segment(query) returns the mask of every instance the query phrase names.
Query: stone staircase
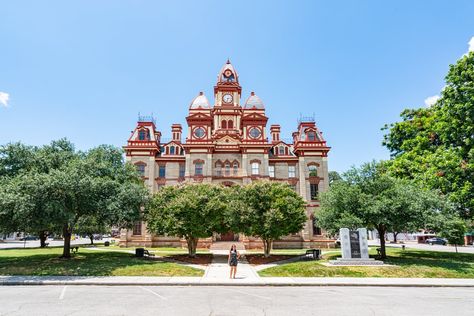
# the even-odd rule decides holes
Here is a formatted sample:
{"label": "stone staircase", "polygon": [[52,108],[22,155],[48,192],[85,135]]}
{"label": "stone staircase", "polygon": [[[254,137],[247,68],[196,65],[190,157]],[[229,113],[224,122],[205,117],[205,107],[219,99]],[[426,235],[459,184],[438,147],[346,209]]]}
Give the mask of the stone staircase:
{"label": "stone staircase", "polygon": [[245,249],[245,247],[243,243],[242,242],[230,241],[220,241],[218,242],[213,242],[209,248],[211,252],[214,251],[221,251],[226,250],[224,251],[229,251],[232,245],[235,244],[238,251],[244,251]]}

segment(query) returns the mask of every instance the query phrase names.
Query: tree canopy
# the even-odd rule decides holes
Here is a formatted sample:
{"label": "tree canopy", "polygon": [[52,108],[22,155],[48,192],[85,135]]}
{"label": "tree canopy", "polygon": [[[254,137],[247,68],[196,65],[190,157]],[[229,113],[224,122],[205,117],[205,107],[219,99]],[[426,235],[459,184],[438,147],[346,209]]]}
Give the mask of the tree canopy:
{"label": "tree canopy", "polygon": [[73,230],[80,223],[92,217],[97,221],[105,224],[126,227],[139,218],[140,207],[146,202],[148,192],[133,167],[123,162],[121,150],[111,146],[100,146],[87,152],[77,152],[69,141],[62,139],[40,148],[27,146],[20,144],[10,144],[0,148],[0,164],[3,175],[0,179],[2,183],[0,190],[0,215],[2,230],[11,231],[40,232],[42,236],[45,231],[62,233],[64,240],[63,257],[70,258],[70,241]]}
{"label": "tree canopy", "polygon": [[305,211],[305,201],[288,185],[284,183],[265,181],[257,181],[243,187],[240,196],[243,207],[236,216],[240,217],[241,228],[244,233],[250,236],[256,236],[261,238],[264,244],[264,252],[265,256],[269,256],[272,248],[273,241],[290,234],[299,232],[302,228],[307,218]]}
{"label": "tree canopy", "polygon": [[148,230],[157,234],[164,234],[181,237],[187,240],[189,256],[194,257],[196,253],[197,242],[199,238],[204,238],[211,237],[214,232],[225,232],[227,229],[225,218],[228,209],[226,188],[216,185],[202,183],[198,184],[190,184],[164,187],[154,194],[144,211],[144,219],[146,220]]}
{"label": "tree canopy", "polygon": [[343,179],[334,183],[327,192],[321,193],[321,210],[317,215],[320,225],[330,233],[335,234],[343,227],[354,229],[362,226],[377,230],[380,237],[382,258],[386,258],[385,245],[385,232],[390,231],[416,231],[432,221],[432,217],[444,210],[447,206],[437,192],[424,190],[420,187],[406,180],[395,178],[385,172],[383,163],[372,162],[364,164],[359,168],[354,167],[343,175]]}
{"label": "tree canopy", "polygon": [[432,189],[437,189],[446,194],[456,207],[460,216],[465,219],[474,219],[474,52],[470,52],[462,57],[456,64],[450,66],[446,79],[446,85],[441,92],[439,100],[432,107],[404,110],[401,114],[402,121],[384,127],[388,132],[384,138],[384,144],[390,151],[393,158],[390,162],[389,169],[395,176],[413,180],[422,185]]}

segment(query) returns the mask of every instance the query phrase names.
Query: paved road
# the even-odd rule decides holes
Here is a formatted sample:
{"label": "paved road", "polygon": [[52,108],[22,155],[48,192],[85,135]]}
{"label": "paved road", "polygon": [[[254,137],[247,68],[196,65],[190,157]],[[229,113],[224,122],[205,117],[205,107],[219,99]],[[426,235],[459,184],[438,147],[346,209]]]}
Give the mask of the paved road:
{"label": "paved road", "polygon": [[195,287],[121,286],[7,286],[0,288],[0,315],[178,315],[302,315],[416,315],[472,315],[474,303],[474,289],[464,288],[400,288],[378,287]]}
{"label": "paved road", "polygon": [[[40,247],[40,240],[34,240],[32,241],[10,241],[0,242],[0,249],[17,248],[35,248]],[[60,240],[56,240],[48,239],[47,241],[50,247],[63,246],[64,241]],[[75,245],[78,244],[90,244],[90,239],[86,238],[82,238],[71,241],[71,244]],[[110,241],[110,238],[105,238],[101,240],[93,241],[96,243],[102,243],[106,241]]]}
{"label": "paved road", "polygon": [[[406,248],[414,249],[427,250],[435,251],[452,252],[456,252],[456,250],[454,246],[433,245],[425,244],[419,244],[415,242],[406,242],[405,244]],[[458,252],[465,253],[474,253],[474,246],[462,246],[458,247]],[[387,248],[388,247],[396,247],[401,248],[403,244],[394,244],[386,243]],[[371,240],[372,241],[368,241],[369,245],[379,246],[380,245],[379,241]]]}

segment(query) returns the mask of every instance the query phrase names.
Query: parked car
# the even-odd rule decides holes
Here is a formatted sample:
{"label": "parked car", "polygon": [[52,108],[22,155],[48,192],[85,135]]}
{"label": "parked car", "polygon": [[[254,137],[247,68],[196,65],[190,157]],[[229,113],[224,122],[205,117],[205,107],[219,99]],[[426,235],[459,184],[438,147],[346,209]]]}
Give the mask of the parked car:
{"label": "parked car", "polygon": [[20,241],[24,241],[37,240],[39,239],[38,236],[26,236],[21,238],[20,237]]}
{"label": "parked car", "polygon": [[447,245],[447,240],[443,238],[438,237],[434,237],[426,240],[425,243],[432,245],[436,244],[439,245]]}
{"label": "parked car", "polygon": [[93,239],[96,240],[102,240],[103,238],[104,237],[100,234],[93,234]]}

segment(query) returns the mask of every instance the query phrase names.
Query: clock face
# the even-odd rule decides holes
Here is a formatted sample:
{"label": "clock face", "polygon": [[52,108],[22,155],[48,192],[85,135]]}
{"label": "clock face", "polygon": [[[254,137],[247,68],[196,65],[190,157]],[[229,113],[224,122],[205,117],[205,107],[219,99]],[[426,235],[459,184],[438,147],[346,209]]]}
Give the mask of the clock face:
{"label": "clock face", "polygon": [[259,129],[254,127],[250,129],[249,132],[250,137],[255,139],[260,137],[261,133]]}
{"label": "clock face", "polygon": [[224,76],[227,77],[231,76],[232,72],[228,69],[224,72]]}
{"label": "clock face", "polygon": [[232,95],[230,94],[225,94],[224,93],[223,98],[224,103],[231,103],[233,99]]}
{"label": "clock face", "polygon": [[204,128],[200,127],[199,127],[194,130],[194,136],[198,138],[200,138],[204,137],[205,133],[205,132]]}

